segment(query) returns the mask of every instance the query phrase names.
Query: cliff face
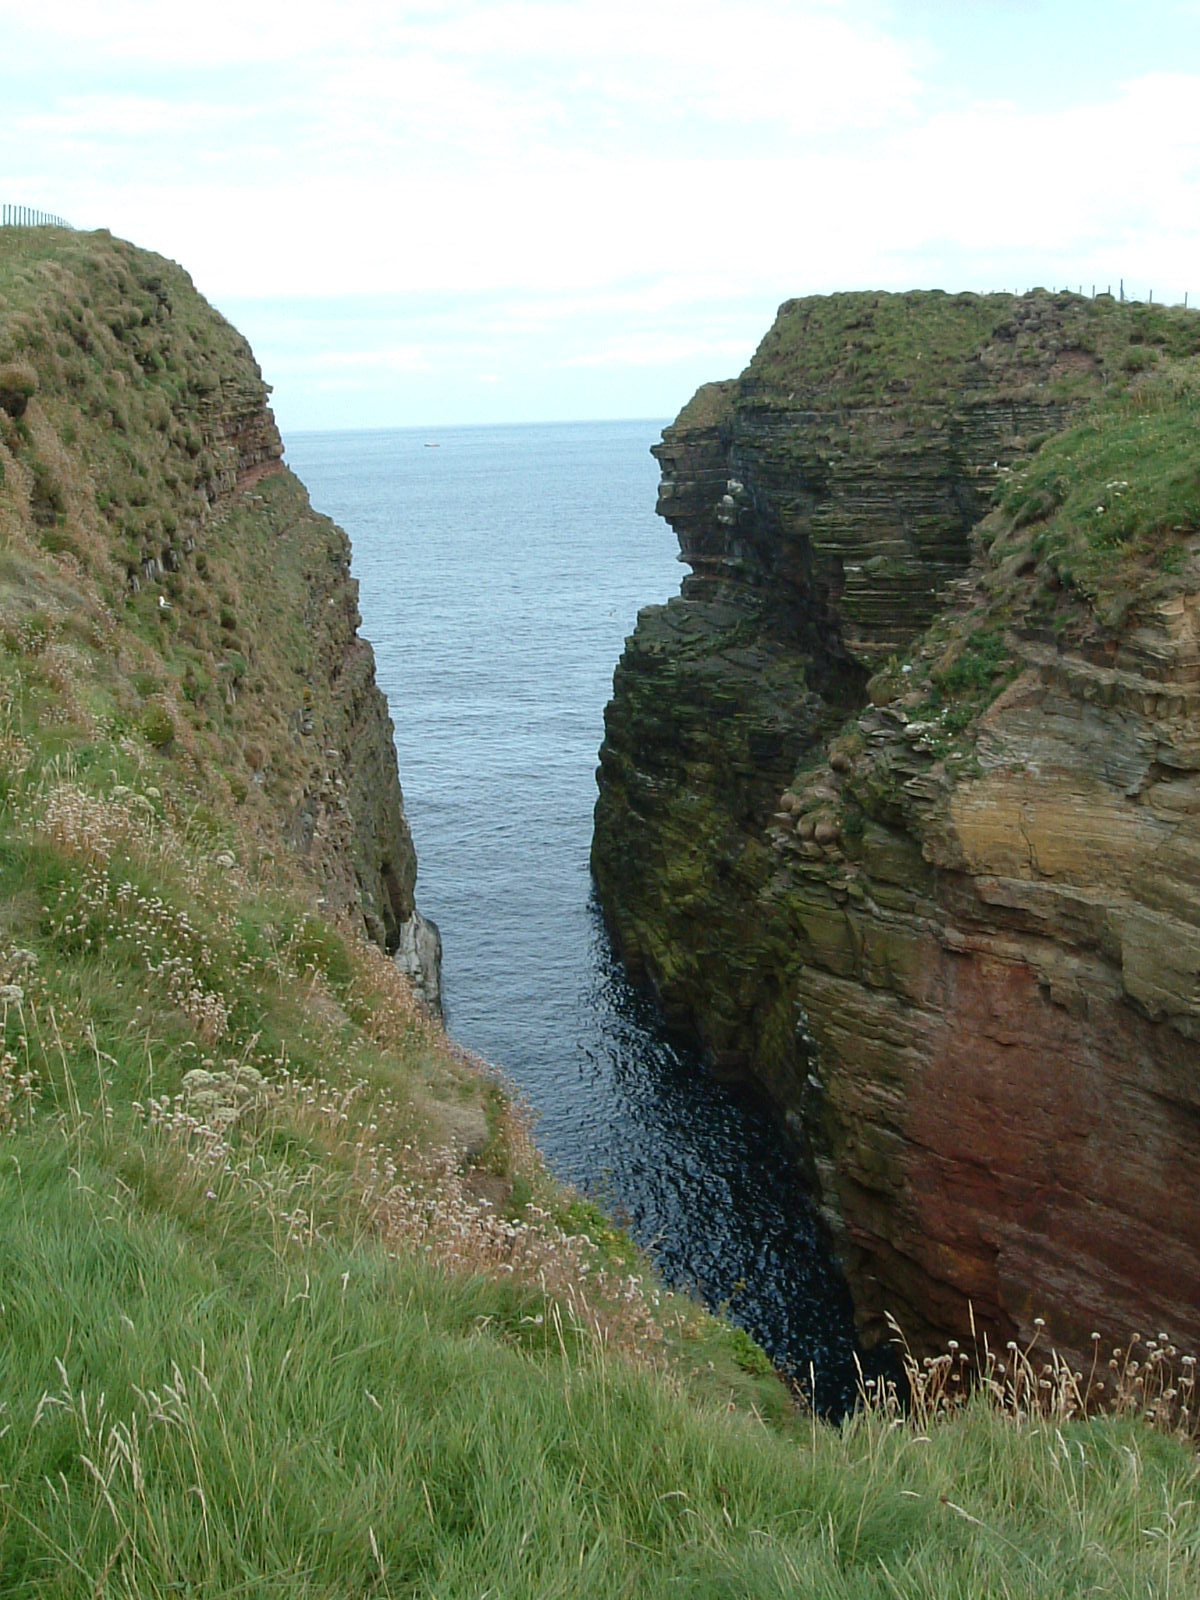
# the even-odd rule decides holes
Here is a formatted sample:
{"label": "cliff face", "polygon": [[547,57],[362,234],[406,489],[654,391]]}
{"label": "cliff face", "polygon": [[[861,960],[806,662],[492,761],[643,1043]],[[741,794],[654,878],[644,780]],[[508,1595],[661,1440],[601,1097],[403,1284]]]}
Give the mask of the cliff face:
{"label": "cliff face", "polygon": [[[357,592],[344,533],[312,510],[302,485],[287,471],[262,376],[245,341],[197,294],[188,276],[172,263],[109,238],[39,229],[0,232],[0,519],[7,555],[3,621],[14,628],[52,602],[55,637],[98,605],[109,620],[114,696],[104,715],[176,755],[190,773],[198,805],[209,795],[238,808],[244,842],[286,874],[295,866],[315,880],[330,912],[360,921],[372,938],[393,953],[436,1005],[438,941],[414,908],[416,860],[405,817],[386,703],[375,684],[372,649],[358,634]],[[48,553],[57,561],[55,593],[21,559]]]}
{"label": "cliff face", "polygon": [[969,1308],[994,1335],[1026,1337],[1040,1314],[1063,1345],[1085,1348],[1092,1328],[1121,1337],[1148,1323],[1200,1338],[1200,1228],[1185,1198],[1200,1166],[1200,576],[1195,364],[1200,318],[1040,293],[1029,297],[847,296],[788,304],[741,381],[702,391],[663,438],[661,503],[692,569],[678,600],[643,612],[616,673],[603,750],[593,863],[604,906],[626,958],[725,1070],[755,1073],[769,1088],[809,1162],[844,1254],[865,1333],[878,1336],[890,1311],[921,1344],[963,1333]]}

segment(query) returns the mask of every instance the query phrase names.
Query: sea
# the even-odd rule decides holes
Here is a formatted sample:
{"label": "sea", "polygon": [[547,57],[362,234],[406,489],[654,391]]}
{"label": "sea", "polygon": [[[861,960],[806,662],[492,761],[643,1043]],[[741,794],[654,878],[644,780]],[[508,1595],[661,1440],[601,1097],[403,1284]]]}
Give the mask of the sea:
{"label": "sea", "polygon": [[654,514],[658,468],[648,452],[664,425],[658,421],[290,433],[285,456],[317,507],[350,535],[363,620],[393,719],[405,805],[419,857],[418,905],[442,930],[446,1022],[455,1039],[504,1070],[532,1112],[538,1142],[555,1174],[607,1208],[649,1252],[667,1281],[726,1311],[814,1396],[819,1410],[838,1413],[854,1399],[856,1351],[850,1304],[808,1192],[768,1107],[753,1092],[715,1079],[688,1045],[669,1035],[651,997],[629,983],[606,932],[588,869],[598,756],[613,670],[641,607],[677,593],[682,573],[673,532]]}

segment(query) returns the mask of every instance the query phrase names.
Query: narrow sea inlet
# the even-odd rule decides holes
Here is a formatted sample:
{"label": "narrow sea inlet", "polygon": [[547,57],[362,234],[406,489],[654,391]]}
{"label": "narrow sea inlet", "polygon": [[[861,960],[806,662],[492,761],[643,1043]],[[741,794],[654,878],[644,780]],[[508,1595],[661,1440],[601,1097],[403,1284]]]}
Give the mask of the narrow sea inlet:
{"label": "narrow sea inlet", "polygon": [[652,1001],[632,989],[610,947],[591,889],[588,865],[597,755],[614,667],[641,605],[667,600],[682,578],[673,533],[653,514],[658,469],[648,453],[660,423],[617,423],[295,434],[286,441],[288,462],[309,488],[313,504],[342,524],[352,539],[363,621],[393,715],[406,806],[419,857],[418,903],[443,931],[446,1022],[456,1038],[505,1070],[535,1111],[537,1140],[557,1174],[602,1203],[650,1250],[667,1279],[728,1310],[807,1386],[812,1368],[818,1407],[837,1410],[854,1394],[854,1347],[849,1300],[814,1219],[813,1206],[767,1110],[757,1099],[712,1079],[696,1056],[667,1036]]}

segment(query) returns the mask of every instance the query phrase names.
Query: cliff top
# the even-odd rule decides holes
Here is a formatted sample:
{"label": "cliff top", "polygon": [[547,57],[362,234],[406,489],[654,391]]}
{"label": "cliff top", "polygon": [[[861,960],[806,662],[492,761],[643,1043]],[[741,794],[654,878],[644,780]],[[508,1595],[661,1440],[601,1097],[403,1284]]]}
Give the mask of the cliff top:
{"label": "cliff top", "polygon": [[[1085,1497],[1050,1428],[1022,1429],[981,1403],[961,1426],[930,1418],[918,1451],[894,1406],[865,1414],[844,1433],[798,1417],[749,1339],[652,1285],[642,1259],[594,1207],[550,1181],[501,1085],[450,1043],[375,943],[361,873],[394,827],[377,795],[400,795],[348,574],[348,543],[285,470],[251,352],[174,266],[105,237],[0,231],[0,1483],[0,1591],[7,1595],[437,1594],[787,1592],[877,1585],[878,1571],[902,1571],[913,1594],[1001,1588],[1017,1550],[1056,1595],[1188,1580],[1197,1540],[1185,1507],[1194,1461],[1175,1441],[1120,1424],[1077,1432],[1089,1466]],[[1168,1507],[1185,1553],[1149,1539]],[[946,1485],[962,1484],[970,1516],[948,1515]],[[1011,1483],[1029,1485],[1038,1505],[1014,1504]]]}
{"label": "cliff top", "polygon": [[739,379],[705,385],[680,413],[675,428],[711,426],[727,416],[736,400],[794,409],[899,408],[945,398],[951,390],[967,400],[975,387],[1014,395],[1034,390],[1069,403],[1094,387],[1127,388],[1161,364],[1200,353],[1200,314],[1193,310],[1038,289],[1024,295],[959,293],[858,291],[786,300]]}
{"label": "cliff top", "polygon": [[616,675],[603,746],[593,869],[622,950],[723,1068],[759,1077],[812,1162],[867,1338],[886,1339],[896,1316],[925,1356],[970,1325],[1023,1345],[1044,1316],[1076,1364],[1152,1320],[1189,1349],[1200,1339],[1199,1235],[1177,1197],[1196,1174],[1200,997],[1200,744],[1196,733],[1200,559],[1200,317],[1192,311],[1037,292],[1023,297],[837,295],[787,303],[737,384],[708,392],[703,426],[689,406],[654,451],[664,467],[659,501],[692,571],[668,606],[644,610]]}

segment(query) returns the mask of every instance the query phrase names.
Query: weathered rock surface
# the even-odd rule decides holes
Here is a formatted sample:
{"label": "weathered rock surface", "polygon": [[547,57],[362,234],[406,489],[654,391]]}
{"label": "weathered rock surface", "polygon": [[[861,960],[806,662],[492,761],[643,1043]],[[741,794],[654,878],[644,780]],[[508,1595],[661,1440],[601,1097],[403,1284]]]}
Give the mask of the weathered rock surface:
{"label": "weathered rock surface", "polygon": [[[769,1088],[813,1173],[845,1259],[864,1332],[879,1337],[890,1311],[920,1346],[963,1333],[969,1312],[994,1336],[1028,1338],[1042,1315],[1063,1347],[1086,1351],[1092,1328],[1121,1339],[1150,1325],[1200,1343],[1200,1223],[1190,1197],[1200,1173],[1200,496],[1195,401],[1141,388],[1140,369],[1179,366],[1175,385],[1193,380],[1200,319],[1039,293],[1030,297],[846,296],[788,304],[741,381],[702,390],[655,450],[664,471],[659,504],[693,570],[676,601],[643,612],[616,673],[601,760],[593,865],[603,904],[627,961],[725,1070],[754,1073]],[[1166,519],[1151,507],[1123,542],[1080,533],[1055,500],[1087,454],[1065,446],[1048,504],[1012,486],[1037,446],[1105,392],[1125,388],[1128,415],[1185,439],[1177,481],[1193,480]],[[1096,502],[1140,494],[1135,450],[1106,412],[1093,426],[1130,470],[1098,482]],[[982,522],[999,488],[1010,505]]]}
{"label": "weathered rock surface", "polygon": [[174,264],[103,234],[40,239],[6,235],[6,300],[0,339],[0,534],[57,557],[65,595],[86,584],[129,625],[122,632],[127,680],[142,687],[120,711],[135,727],[150,702],[194,779],[198,798],[213,788],[238,805],[244,846],[300,866],[318,885],[327,909],[355,921],[390,952],[398,952],[432,1004],[438,995],[437,942],[414,907],[416,859],[404,811],[388,708],[376,682],[372,647],[358,634],[360,620],[346,534],[313,511],[303,487],[287,470],[263,378],[246,341],[198,295],[188,276]]}

